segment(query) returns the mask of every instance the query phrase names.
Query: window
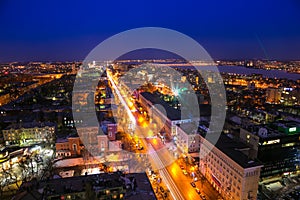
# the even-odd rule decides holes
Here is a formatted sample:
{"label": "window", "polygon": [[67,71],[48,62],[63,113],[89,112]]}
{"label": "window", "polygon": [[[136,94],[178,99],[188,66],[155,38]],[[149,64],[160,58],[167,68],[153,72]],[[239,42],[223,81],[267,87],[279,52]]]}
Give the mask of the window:
{"label": "window", "polygon": [[73,144],[73,150],[76,151],[77,151],[77,145],[75,144]]}

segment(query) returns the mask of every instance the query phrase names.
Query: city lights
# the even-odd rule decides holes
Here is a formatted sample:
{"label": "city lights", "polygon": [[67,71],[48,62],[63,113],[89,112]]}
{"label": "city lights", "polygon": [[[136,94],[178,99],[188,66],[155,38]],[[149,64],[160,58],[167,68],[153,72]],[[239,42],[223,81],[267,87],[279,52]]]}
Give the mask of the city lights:
{"label": "city lights", "polygon": [[299,3],[280,1],[251,1],[247,2],[213,1],[138,1],[115,1],[71,2],[54,0],[49,3],[45,1],[5,1],[0,3],[1,14],[0,49],[0,200],[16,199],[23,200],[32,199],[147,200],[300,200],[300,192],[300,10]]}

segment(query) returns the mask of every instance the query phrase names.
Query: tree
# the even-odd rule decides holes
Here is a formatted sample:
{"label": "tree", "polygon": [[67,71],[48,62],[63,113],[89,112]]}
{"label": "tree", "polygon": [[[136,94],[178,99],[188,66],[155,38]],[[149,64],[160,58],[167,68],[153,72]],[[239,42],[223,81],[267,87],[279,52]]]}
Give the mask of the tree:
{"label": "tree", "polygon": [[2,174],[2,179],[0,185],[1,185],[0,190],[1,188],[1,195],[5,192],[6,188],[8,191],[17,191],[20,187],[20,180],[18,180],[18,172],[17,170],[13,170],[11,163],[9,164],[9,168],[5,167],[4,164],[3,162],[1,168],[3,173]]}

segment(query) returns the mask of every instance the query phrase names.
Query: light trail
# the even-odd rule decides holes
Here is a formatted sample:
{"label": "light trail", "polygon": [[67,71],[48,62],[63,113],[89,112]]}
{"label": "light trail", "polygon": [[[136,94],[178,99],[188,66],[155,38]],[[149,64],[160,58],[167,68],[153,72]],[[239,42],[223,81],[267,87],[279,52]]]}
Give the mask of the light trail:
{"label": "light trail", "polygon": [[184,198],[177,187],[175,183],[171,177],[168,171],[165,167],[165,165],[162,161],[161,159],[156,152],[151,144],[148,144],[148,152],[150,156],[150,158],[152,158],[156,166],[159,170],[158,170],[160,175],[165,181],[168,188],[174,200],[184,200]]}
{"label": "light trail", "polygon": [[136,120],[132,113],[130,108],[128,106],[124,99],[124,98],[121,94],[118,88],[114,82],[114,81],[109,72],[108,71],[107,76],[112,85],[115,90],[116,94],[117,94],[120,101],[126,110],[130,119],[134,125],[135,127],[136,123]]}
{"label": "light trail", "polygon": [[[173,199],[176,200],[183,200],[185,199],[181,193],[177,186],[173,180],[165,166],[167,166],[167,165],[163,163],[162,159],[160,157],[154,149],[153,146],[144,140],[144,137],[141,137],[141,138],[147,146],[149,157],[153,160],[152,164],[153,162],[156,166],[156,169],[158,169],[160,175],[166,183],[166,185],[168,188]],[[121,93],[119,89],[115,83],[109,71],[107,74],[108,79],[111,83],[113,88],[117,95],[122,105],[123,105],[127,112],[132,122],[136,125],[136,120],[131,111],[129,107],[124,99],[125,98]]]}

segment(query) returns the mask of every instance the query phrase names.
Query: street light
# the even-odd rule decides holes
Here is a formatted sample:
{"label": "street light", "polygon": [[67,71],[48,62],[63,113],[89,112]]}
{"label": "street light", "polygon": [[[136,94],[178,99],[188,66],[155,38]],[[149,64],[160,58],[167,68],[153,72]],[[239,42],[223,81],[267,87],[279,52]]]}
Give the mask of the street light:
{"label": "street light", "polygon": [[178,96],[179,94],[179,90],[177,89],[176,88],[173,92],[175,96]]}

